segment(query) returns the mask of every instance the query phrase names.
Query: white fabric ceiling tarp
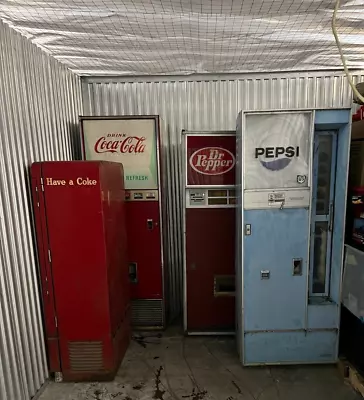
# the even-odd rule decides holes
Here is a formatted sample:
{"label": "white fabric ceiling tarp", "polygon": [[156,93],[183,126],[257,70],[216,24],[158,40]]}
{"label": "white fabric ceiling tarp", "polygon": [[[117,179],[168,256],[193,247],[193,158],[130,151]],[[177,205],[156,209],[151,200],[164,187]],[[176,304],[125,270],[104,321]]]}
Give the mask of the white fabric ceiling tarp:
{"label": "white fabric ceiling tarp", "polygon": [[[47,0],[42,1],[22,0],[0,0],[0,18],[77,73],[83,75],[142,75],[210,73],[230,73],[293,70],[310,70],[343,68],[331,29],[331,20],[335,2],[331,0],[150,0]],[[364,69],[364,0],[343,1],[338,14],[337,27],[349,68]]]}

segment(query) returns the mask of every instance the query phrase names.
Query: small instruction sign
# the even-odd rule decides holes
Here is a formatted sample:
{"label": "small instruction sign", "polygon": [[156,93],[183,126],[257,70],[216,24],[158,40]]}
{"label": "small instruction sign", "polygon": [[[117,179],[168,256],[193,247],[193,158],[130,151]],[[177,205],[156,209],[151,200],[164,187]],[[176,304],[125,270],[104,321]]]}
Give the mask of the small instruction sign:
{"label": "small instruction sign", "polygon": [[285,194],[282,192],[274,192],[268,194],[268,203],[271,207],[271,205],[276,205],[276,203],[281,203],[285,201]]}

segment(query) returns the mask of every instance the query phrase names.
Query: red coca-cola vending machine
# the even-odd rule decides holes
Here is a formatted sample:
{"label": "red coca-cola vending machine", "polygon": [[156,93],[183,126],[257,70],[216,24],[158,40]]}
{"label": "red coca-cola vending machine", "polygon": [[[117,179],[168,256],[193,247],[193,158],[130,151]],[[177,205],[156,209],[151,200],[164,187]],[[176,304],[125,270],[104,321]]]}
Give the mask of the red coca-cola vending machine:
{"label": "red coca-cola vending machine", "polygon": [[184,317],[184,327],[187,334],[229,334],[234,332],[235,328],[235,207],[236,200],[235,193],[235,133],[200,133],[184,132],[185,192],[185,207],[184,220],[185,232],[184,255],[185,288]]}
{"label": "red coca-cola vending machine", "polygon": [[128,276],[126,233],[124,202],[123,166],[119,163],[72,161],[34,163],[31,168],[32,192],[36,229],[46,336],[50,371],[55,373],[58,380],[76,381],[113,379],[130,341],[130,290]]}
{"label": "red coca-cola vending machine", "polygon": [[131,287],[132,326],[144,329],[165,327],[164,279],[164,271],[162,237],[162,202],[160,164],[160,122],[158,116],[115,116],[110,117],[84,117],[80,118],[84,160],[102,160],[115,161],[123,163],[125,179],[129,272]]}

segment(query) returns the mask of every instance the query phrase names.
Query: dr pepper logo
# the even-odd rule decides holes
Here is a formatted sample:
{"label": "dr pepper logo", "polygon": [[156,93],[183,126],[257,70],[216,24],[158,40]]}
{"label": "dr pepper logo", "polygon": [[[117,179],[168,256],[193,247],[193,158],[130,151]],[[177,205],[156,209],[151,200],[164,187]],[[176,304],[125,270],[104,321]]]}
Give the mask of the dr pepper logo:
{"label": "dr pepper logo", "polygon": [[145,142],[146,138],[141,136],[142,137],[134,136],[128,136],[125,134],[111,133],[101,137],[96,141],[94,148],[96,153],[118,153],[116,152],[125,153],[133,153],[135,154],[144,153],[146,145]]}
{"label": "dr pepper logo", "polygon": [[235,167],[235,158],[233,154],[226,149],[219,147],[207,147],[198,150],[194,152],[191,156],[189,160],[190,166],[197,172],[206,175],[220,175],[226,173]]}

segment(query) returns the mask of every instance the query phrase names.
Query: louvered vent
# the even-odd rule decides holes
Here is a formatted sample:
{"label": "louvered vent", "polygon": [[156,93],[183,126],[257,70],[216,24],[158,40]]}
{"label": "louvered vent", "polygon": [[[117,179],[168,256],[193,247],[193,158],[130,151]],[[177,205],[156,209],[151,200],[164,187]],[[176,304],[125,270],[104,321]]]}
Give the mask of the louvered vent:
{"label": "louvered vent", "polygon": [[163,300],[133,300],[131,304],[132,308],[132,325],[135,327],[161,327],[164,325],[163,308]]}
{"label": "louvered vent", "polygon": [[96,342],[69,342],[68,346],[69,352],[69,357],[71,369],[72,372],[91,372],[100,371],[104,370],[103,359],[103,353],[102,342],[98,341]]}

